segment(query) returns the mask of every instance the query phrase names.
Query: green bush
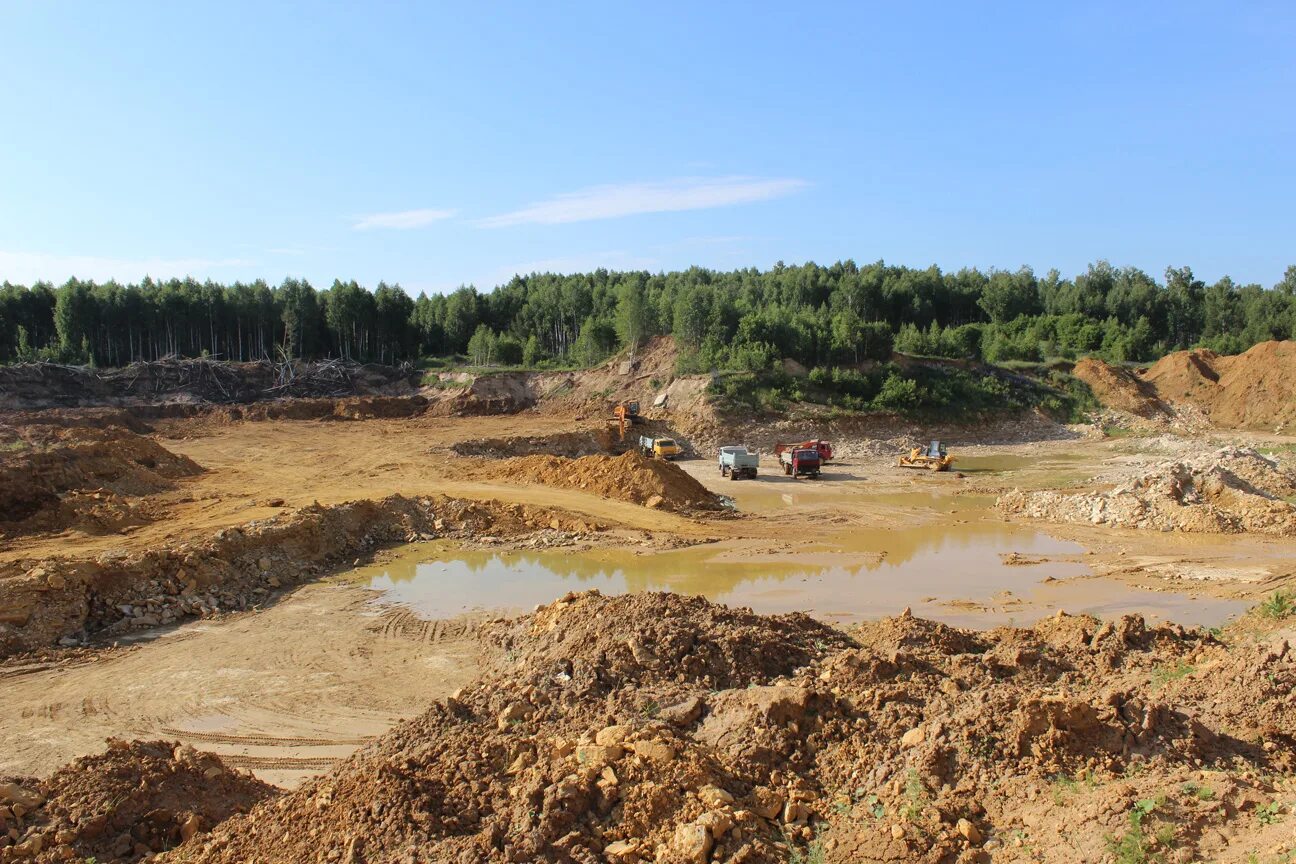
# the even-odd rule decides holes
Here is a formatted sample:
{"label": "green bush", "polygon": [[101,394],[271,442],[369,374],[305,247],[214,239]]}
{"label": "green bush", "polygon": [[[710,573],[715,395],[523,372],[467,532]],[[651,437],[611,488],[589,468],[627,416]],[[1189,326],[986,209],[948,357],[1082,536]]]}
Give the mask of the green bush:
{"label": "green bush", "polygon": [[905,378],[896,373],[892,373],[885,379],[880,390],[873,400],[873,406],[885,410],[901,412],[913,410],[921,406],[924,396],[917,382],[911,378]]}

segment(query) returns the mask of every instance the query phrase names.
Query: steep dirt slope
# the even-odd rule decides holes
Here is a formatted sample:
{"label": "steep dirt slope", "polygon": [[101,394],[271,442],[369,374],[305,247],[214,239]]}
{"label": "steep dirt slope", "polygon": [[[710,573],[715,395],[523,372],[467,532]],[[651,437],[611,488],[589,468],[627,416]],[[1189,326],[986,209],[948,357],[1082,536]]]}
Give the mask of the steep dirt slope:
{"label": "steep dirt slope", "polygon": [[1234,428],[1262,428],[1289,427],[1296,422],[1296,341],[1270,341],[1257,344],[1243,354],[1223,356],[1201,349],[1170,354],[1158,361],[1140,377],[1153,386],[1158,397],[1173,404],[1186,404],[1201,409],[1215,425]]}
{"label": "steep dirt slope", "polygon": [[1089,386],[1094,395],[1104,407],[1126,412],[1146,419],[1167,418],[1172,412],[1157,396],[1154,388],[1127,369],[1109,364],[1098,358],[1087,357],[1078,361],[1073,368],[1073,374]]}
{"label": "steep dirt slope", "polygon": [[457,416],[510,414],[532,409],[551,414],[573,414],[586,417],[607,417],[613,404],[623,400],[639,401],[643,415],[651,417],[713,415],[704,394],[710,380],[710,375],[676,375],[678,352],[672,336],[654,337],[637,351],[633,361],[624,350],[597,367],[584,370],[545,372],[505,372],[476,375],[462,372],[440,374],[438,384],[420,391],[431,403],[429,414]]}

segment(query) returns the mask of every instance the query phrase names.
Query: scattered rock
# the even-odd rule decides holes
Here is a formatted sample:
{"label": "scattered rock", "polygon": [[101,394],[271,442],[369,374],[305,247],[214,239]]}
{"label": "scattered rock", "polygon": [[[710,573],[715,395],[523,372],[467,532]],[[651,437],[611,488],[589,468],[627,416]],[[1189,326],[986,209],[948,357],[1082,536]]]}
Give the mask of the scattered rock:
{"label": "scattered rock", "polygon": [[733,804],[735,800],[734,796],[725,790],[713,785],[705,785],[698,790],[699,797],[703,804],[711,808],[719,808],[724,806]]}
{"label": "scattered rock", "polygon": [[706,826],[696,823],[680,825],[676,830],[671,841],[671,850],[680,860],[697,864],[705,864],[713,845],[713,837],[711,831]]}
{"label": "scattered rock", "polygon": [[980,831],[972,822],[965,818],[960,818],[956,824],[957,832],[970,843],[976,845],[981,844],[983,839]]}

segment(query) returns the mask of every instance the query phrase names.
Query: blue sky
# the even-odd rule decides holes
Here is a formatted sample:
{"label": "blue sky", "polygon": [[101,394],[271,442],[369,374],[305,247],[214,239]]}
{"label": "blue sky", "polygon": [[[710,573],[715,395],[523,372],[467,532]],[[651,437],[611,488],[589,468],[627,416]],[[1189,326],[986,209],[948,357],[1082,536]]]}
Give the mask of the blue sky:
{"label": "blue sky", "polygon": [[852,258],[915,265],[1059,268],[1070,275],[1099,257],[1161,275],[1166,265],[1191,265],[1200,276],[1274,284],[1296,257],[1296,3],[775,4],[771,3],[121,3],[0,0],[0,281],[191,275],[226,280],[301,275],[323,288],[335,277],[398,282],[414,293],[473,283],[488,289],[518,271],[752,266]]}

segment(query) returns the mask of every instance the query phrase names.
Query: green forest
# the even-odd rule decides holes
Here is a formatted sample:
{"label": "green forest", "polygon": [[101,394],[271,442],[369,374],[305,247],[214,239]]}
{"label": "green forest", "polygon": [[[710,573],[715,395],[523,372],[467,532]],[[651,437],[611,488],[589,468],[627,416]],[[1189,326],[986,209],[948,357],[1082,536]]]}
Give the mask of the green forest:
{"label": "green forest", "polygon": [[1233,354],[1264,340],[1290,338],[1296,329],[1296,265],[1273,286],[1240,285],[1227,277],[1207,285],[1187,267],[1167,269],[1161,282],[1140,269],[1097,262],[1070,279],[1053,270],[1041,277],[1030,269],[953,272],[847,261],[722,272],[699,268],[666,273],[596,271],[577,275],[534,274],[515,278],[487,293],[468,286],[444,295],[411,297],[397,285],[379,283],[372,292],[352,281],[336,281],[324,291],[293,277],[280,284],[147,279],[136,285],[71,279],[62,285],[0,286],[0,363],[43,360],[113,366],[170,356],[205,356],[234,360],[339,357],[382,364],[458,355],[471,364],[537,367],[588,366],[656,334],[673,334],[681,350],[681,371],[728,370],[761,373],[789,357],[831,379],[830,370],[889,358],[893,349],[907,354],[1001,363],[1096,355],[1115,362],[1152,360],[1169,351],[1197,346]]}

